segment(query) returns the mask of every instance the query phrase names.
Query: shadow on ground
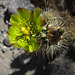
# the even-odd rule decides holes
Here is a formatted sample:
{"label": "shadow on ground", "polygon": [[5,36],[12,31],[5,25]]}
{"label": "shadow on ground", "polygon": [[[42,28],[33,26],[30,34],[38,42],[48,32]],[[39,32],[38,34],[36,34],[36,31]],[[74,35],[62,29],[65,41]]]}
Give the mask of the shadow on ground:
{"label": "shadow on ground", "polygon": [[[11,68],[14,69],[21,69],[19,71],[17,70],[10,75],[75,75],[75,65],[74,67],[75,63],[75,59],[74,61],[75,57],[75,54],[74,56],[75,52],[73,54],[71,51],[74,50],[70,45],[71,48],[69,53],[68,51],[68,56],[67,54],[62,57],[61,55],[59,58],[57,58],[51,62],[49,63],[48,64],[48,60],[40,57],[37,57],[37,56],[33,54],[33,56],[28,56],[24,59],[31,57],[31,59],[27,64],[23,65],[19,62],[19,60],[20,56],[15,59],[14,60],[11,64]],[[22,55],[24,55],[23,53]]]}
{"label": "shadow on ground", "polygon": [[[11,68],[14,69],[20,69],[20,71],[16,71],[10,75],[13,75],[42,75],[43,71],[47,65],[47,60],[46,59],[38,58],[37,56],[33,55],[31,58],[31,59],[27,64],[23,65],[21,65],[19,61],[19,57],[15,59],[14,60],[11,64]],[[32,74],[31,74],[32,72],[29,71],[33,71],[33,70],[36,71]],[[28,74],[27,74],[28,70],[29,72]],[[28,55],[27,59],[29,57]]]}

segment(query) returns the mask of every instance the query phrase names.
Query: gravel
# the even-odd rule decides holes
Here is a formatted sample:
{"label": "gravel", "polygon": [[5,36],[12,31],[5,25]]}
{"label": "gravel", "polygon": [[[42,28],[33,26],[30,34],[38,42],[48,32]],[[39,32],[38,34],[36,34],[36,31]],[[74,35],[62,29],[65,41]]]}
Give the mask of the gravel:
{"label": "gravel", "polygon": [[[12,69],[11,64],[13,62],[15,58],[19,57],[19,55],[20,55],[24,52],[20,51],[22,52],[17,52],[17,49],[12,46],[8,43],[9,39],[8,41],[8,32],[7,34],[8,30],[8,25],[5,24],[4,19],[5,14],[3,13],[6,11],[10,0],[0,0],[0,75],[7,75],[11,74],[15,72],[16,68],[14,69]],[[15,52],[15,54],[12,53]],[[14,55],[14,59],[13,57]],[[7,16],[8,16],[8,15],[7,14]],[[14,62],[14,64],[15,64],[15,63]]]}
{"label": "gravel", "polygon": [[3,29],[1,29],[1,33],[2,33],[6,30]]}
{"label": "gravel", "polygon": [[16,13],[16,9],[20,7],[23,8],[30,9],[28,10],[32,10],[36,7],[32,4],[31,4],[30,0],[11,0],[9,5],[8,8],[9,13]]}
{"label": "gravel", "polygon": [[11,44],[7,43],[10,41],[8,39],[4,39],[3,42],[3,44],[7,47],[11,47]]}
{"label": "gravel", "polygon": [[5,47],[4,49],[3,47],[2,52],[5,53],[6,51]]}

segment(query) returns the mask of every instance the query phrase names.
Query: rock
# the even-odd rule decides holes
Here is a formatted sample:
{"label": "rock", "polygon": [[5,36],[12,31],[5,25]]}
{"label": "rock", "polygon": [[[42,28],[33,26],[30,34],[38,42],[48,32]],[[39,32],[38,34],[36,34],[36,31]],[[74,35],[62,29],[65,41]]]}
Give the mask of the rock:
{"label": "rock", "polygon": [[12,55],[13,59],[15,59],[20,55],[16,54],[14,54]]}
{"label": "rock", "polygon": [[5,53],[7,51],[6,48],[2,48],[2,52]]}
{"label": "rock", "polygon": [[8,39],[4,39],[3,42],[3,44],[7,47],[11,47],[11,44],[8,43],[9,40]]}
{"label": "rock", "polygon": [[2,33],[5,31],[2,27],[1,32]]}
{"label": "rock", "polygon": [[8,6],[9,2],[9,1],[4,0],[2,4],[4,9],[5,8]]}
{"label": "rock", "polygon": [[4,4],[1,4],[0,6],[4,9],[5,8]]}
{"label": "rock", "polygon": [[13,59],[17,58],[19,55],[18,51],[16,49],[14,50],[12,55]]}
{"label": "rock", "polygon": [[14,49],[13,54],[17,54],[17,50],[15,50]]}
{"label": "rock", "polygon": [[7,51],[4,49],[2,49],[2,52],[5,53]]}
{"label": "rock", "polygon": [[6,32],[8,32],[8,28],[5,24],[1,29],[1,30],[0,34]]}
{"label": "rock", "polygon": [[11,45],[10,50],[14,50],[16,48],[12,46]]}
{"label": "rock", "polygon": [[8,27],[9,26],[5,25],[1,28],[4,29],[4,32],[8,32]]}
{"label": "rock", "polygon": [[30,0],[11,0],[9,5],[8,8],[8,12],[12,14],[16,13],[16,9],[20,7],[23,8],[25,8],[29,10],[32,10],[36,7],[32,4],[31,4]]}
{"label": "rock", "polygon": [[31,0],[11,0],[7,9],[4,13],[4,21],[6,24],[7,25],[9,24],[5,21],[8,21],[9,23],[10,15],[15,14],[16,14],[16,9],[20,7],[23,8],[25,8],[29,10],[32,10],[36,7],[29,1]]}
{"label": "rock", "polygon": [[7,38],[7,33],[3,33],[2,36],[3,40],[5,38]]}

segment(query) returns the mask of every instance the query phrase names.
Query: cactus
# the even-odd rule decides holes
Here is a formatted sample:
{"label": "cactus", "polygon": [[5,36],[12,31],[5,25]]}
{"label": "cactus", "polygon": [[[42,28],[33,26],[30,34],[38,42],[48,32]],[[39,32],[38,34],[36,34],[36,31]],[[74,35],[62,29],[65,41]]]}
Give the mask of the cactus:
{"label": "cactus", "polygon": [[68,50],[70,45],[74,45],[75,35],[72,31],[68,30],[67,32],[67,27],[66,29],[64,22],[63,24],[63,19],[61,18],[57,12],[58,11],[53,11],[52,9],[48,9],[48,10],[43,12],[42,16],[44,17],[46,21],[46,25],[44,27],[43,25],[42,31],[40,37],[41,37],[40,46],[40,50],[39,48],[38,53],[42,54],[45,58],[46,55],[49,59],[51,56],[51,59],[55,59],[53,58],[55,54],[57,56],[60,55],[63,51],[67,52],[67,50]]}
{"label": "cactus", "polygon": [[[17,10],[17,14],[13,14],[10,19],[11,26],[10,24],[9,27],[10,25],[8,33],[9,43],[10,43],[14,46],[18,48],[22,47],[26,52],[31,52],[35,51],[39,54],[42,54],[44,56],[46,55],[49,59],[51,56],[52,60],[55,54],[56,56],[59,52],[59,54],[64,51],[67,51],[70,45],[74,45],[75,43],[75,34],[73,33],[74,31],[73,32],[69,30],[67,32],[67,28],[63,22],[63,20],[59,15],[57,12],[58,11],[54,11],[51,9],[46,10],[48,11],[43,11],[42,15],[41,13],[41,9],[39,8],[35,8],[33,12],[30,11],[26,9],[22,8],[18,8]],[[39,15],[41,14],[42,16]],[[46,20],[46,24],[45,22]]]}

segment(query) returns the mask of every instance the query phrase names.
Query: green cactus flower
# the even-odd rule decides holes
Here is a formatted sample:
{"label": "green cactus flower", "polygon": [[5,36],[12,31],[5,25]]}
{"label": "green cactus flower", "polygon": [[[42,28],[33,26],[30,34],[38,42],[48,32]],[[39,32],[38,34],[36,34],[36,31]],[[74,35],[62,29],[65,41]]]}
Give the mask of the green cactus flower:
{"label": "green cactus flower", "polygon": [[41,33],[42,25],[44,25],[45,21],[44,20],[40,15],[41,13],[41,9],[37,7],[38,8],[35,8],[33,12],[30,11],[24,8],[18,8],[17,10],[17,14],[15,14],[11,15],[10,21],[11,25],[12,26],[8,25],[10,26],[9,29],[8,33],[9,43],[10,43],[14,46],[18,48],[22,47],[25,51],[30,52],[31,52],[35,51],[39,49],[39,44],[37,42],[37,32],[39,35],[40,31]]}

